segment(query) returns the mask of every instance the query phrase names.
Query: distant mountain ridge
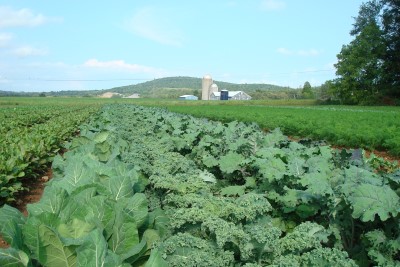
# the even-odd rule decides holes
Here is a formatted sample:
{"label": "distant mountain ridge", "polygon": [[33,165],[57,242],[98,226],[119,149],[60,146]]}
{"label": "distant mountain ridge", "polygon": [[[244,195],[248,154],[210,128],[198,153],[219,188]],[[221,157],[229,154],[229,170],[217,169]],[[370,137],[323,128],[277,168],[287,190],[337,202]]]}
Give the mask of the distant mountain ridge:
{"label": "distant mountain ridge", "polygon": [[[176,77],[170,77],[155,79],[154,80],[132,85],[117,87],[112,88],[105,91],[112,92],[117,92],[122,94],[137,93],[141,94],[146,93],[150,90],[161,89],[178,89],[197,90],[201,90],[202,84],[202,79],[200,78],[181,76]],[[289,87],[285,87],[268,84],[239,84],[220,81],[213,81],[218,85],[219,89],[226,89],[232,91],[239,91],[254,92],[258,90],[262,91],[265,90],[269,90],[278,91],[290,89]]]}
{"label": "distant mountain ridge", "polygon": [[[171,77],[160,78],[145,82],[132,85],[123,86],[100,90],[91,90],[79,91],[75,90],[67,91],[59,91],[45,92],[45,96],[81,96],[92,97],[99,96],[105,93],[110,92],[120,93],[125,96],[128,96],[134,94],[140,94],[141,97],[158,98],[176,98],[181,95],[186,94],[201,95],[202,79],[200,78],[181,76]],[[226,89],[230,91],[244,91],[250,94],[257,92],[270,91],[286,91],[292,88],[266,84],[239,84],[220,81],[213,81],[218,85],[219,89]],[[20,92],[0,91],[0,96],[38,96],[41,92]]]}

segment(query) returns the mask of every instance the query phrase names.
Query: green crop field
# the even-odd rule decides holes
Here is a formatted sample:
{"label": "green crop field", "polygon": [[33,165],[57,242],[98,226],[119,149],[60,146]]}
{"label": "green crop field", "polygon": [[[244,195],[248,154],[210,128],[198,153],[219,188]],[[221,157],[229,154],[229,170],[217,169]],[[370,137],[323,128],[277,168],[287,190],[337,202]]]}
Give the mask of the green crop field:
{"label": "green crop field", "polygon": [[7,104],[0,107],[0,203],[15,201],[14,195],[18,192],[25,189],[22,183],[22,179],[33,179],[37,177],[38,172],[45,170],[59,150],[63,146],[63,142],[70,139],[76,131],[81,123],[87,120],[87,118],[98,110],[99,106],[77,104],[72,102],[56,105],[54,102],[45,104],[31,99],[29,105],[20,103],[17,105]]}
{"label": "green crop field", "polygon": [[166,107],[171,111],[189,114],[199,117],[205,117],[213,120],[230,121],[237,120],[247,122],[255,122],[265,129],[272,130],[276,128],[280,128],[284,134],[302,138],[307,137],[317,140],[326,140],[335,145],[350,147],[361,147],[367,149],[387,150],[394,155],[400,155],[400,108],[386,107],[356,107],[334,106],[239,106],[223,105],[201,106],[179,106],[175,105]]}
{"label": "green crop field", "polygon": [[[55,156],[52,162],[53,178],[49,181],[39,202],[27,206],[29,216],[25,217],[16,209],[5,204],[0,210],[0,234],[11,247],[0,250],[0,266],[138,266],[153,267],[176,266],[331,266],[398,266],[400,223],[399,170],[394,166],[390,169],[377,168],[357,150],[345,152],[314,144],[301,144],[290,140],[278,130],[267,133],[257,125],[238,122],[223,123],[170,112],[163,108],[144,107],[130,104],[103,105],[98,112],[92,113],[80,127],[80,134],[65,144],[66,152]],[[2,109],[2,114],[11,116],[19,123],[17,128],[32,127],[51,121],[44,114],[57,118],[66,116],[67,109],[80,106],[76,100],[75,105],[30,107]],[[53,128],[44,127],[43,132],[54,137]],[[84,112],[70,110],[71,117]],[[46,110],[40,116],[40,109]]]}

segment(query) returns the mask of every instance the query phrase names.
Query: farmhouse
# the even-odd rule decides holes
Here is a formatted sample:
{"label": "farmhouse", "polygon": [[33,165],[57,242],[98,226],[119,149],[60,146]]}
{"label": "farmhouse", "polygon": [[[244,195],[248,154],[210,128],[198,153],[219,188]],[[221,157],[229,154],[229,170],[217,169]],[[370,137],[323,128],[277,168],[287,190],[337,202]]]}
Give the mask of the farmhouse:
{"label": "farmhouse", "polygon": [[[251,100],[251,96],[246,93],[242,91],[229,91],[228,94],[228,100]],[[210,97],[210,100],[220,100],[221,98],[221,92],[213,92]]]}

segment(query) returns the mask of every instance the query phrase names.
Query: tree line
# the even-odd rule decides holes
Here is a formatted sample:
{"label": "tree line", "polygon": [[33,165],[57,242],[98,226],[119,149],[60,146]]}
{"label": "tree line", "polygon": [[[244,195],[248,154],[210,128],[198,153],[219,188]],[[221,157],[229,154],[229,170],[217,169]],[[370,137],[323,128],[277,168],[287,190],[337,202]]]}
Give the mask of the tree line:
{"label": "tree line", "polygon": [[340,52],[337,56],[338,61],[335,65],[337,78],[323,84],[321,89],[327,91],[330,96],[338,100],[343,104],[362,104],[366,105],[371,104],[400,104],[400,0],[370,0],[361,5],[350,34],[355,38],[348,44],[343,46]]}

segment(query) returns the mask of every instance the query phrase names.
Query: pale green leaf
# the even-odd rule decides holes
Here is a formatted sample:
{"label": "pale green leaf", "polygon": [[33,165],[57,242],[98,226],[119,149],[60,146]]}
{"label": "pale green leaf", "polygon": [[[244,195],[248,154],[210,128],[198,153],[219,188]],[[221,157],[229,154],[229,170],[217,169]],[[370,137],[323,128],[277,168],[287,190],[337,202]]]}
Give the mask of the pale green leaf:
{"label": "pale green leaf", "polygon": [[108,242],[109,246],[112,251],[118,255],[122,255],[130,251],[133,247],[139,243],[139,236],[137,226],[135,222],[129,222],[127,216],[120,212],[117,216],[113,229],[111,237]]}
{"label": "pale green leaf", "polygon": [[44,225],[39,226],[39,231],[40,245],[43,250],[43,254],[41,254],[39,260],[42,265],[50,267],[72,267],[76,266],[76,259],[75,246],[68,246],[64,245],[62,240],[58,233],[50,227]]}
{"label": "pale green leaf", "polygon": [[388,186],[377,186],[369,184],[361,184],[355,189],[353,193],[349,198],[352,205],[354,218],[360,218],[364,222],[371,221],[375,221],[375,215],[378,215],[383,222],[392,216],[394,217],[398,214],[400,207],[399,198],[397,194]]}
{"label": "pale green leaf", "polygon": [[101,143],[107,140],[107,139],[110,134],[110,132],[108,131],[103,131],[99,133],[98,133],[93,140],[96,143]]}
{"label": "pale green leaf", "polygon": [[219,164],[221,171],[228,174],[232,173],[237,170],[240,170],[241,168],[241,163],[246,159],[241,155],[236,153],[230,152],[226,155],[222,156],[219,160]]}
{"label": "pale green leaf", "polygon": [[123,210],[130,216],[134,219],[136,223],[138,228],[140,228],[146,220],[148,215],[148,202],[145,194],[141,193],[137,193],[132,196],[134,197],[120,199],[117,203],[118,206],[122,207]]}
{"label": "pale green leaf", "polygon": [[107,243],[102,234],[100,229],[96,229],[89,234],[85,241],[77,250],[77,260],[78,266],[83,266],[105,267],[105,263],[107,254]]}
{"label": "pale green leaf", "polygon": [[24,252],[11,247],[10,248],[4,249],[0,249],[0,266],[5,267],[24,267],[28,266],[29,260],[29,259],[28,255]]}
{"label": "pale green leaf", "polygon": [[110,178],[108,184],[108,188],[111,194],[113,199],[117,201],[123,198],[129,197],[133,196],[133,185],[129,177],[127,176],[115,176],[117,177]]}
{"label": "pale green leaf", "polygon": [[23,224],[24,224],[26,220],[22,213],[15,208],[5,205],[0,209],[0,232],[5,241],[11,246],[15,248],[22,249],[23,244],[21,228]]}
{"label": "pale green leaf", "polygon": [[157,249],[153,249],[149,259],[144,267],[166,267],[168,266],[164,259],[162,257],[161,252]]}

